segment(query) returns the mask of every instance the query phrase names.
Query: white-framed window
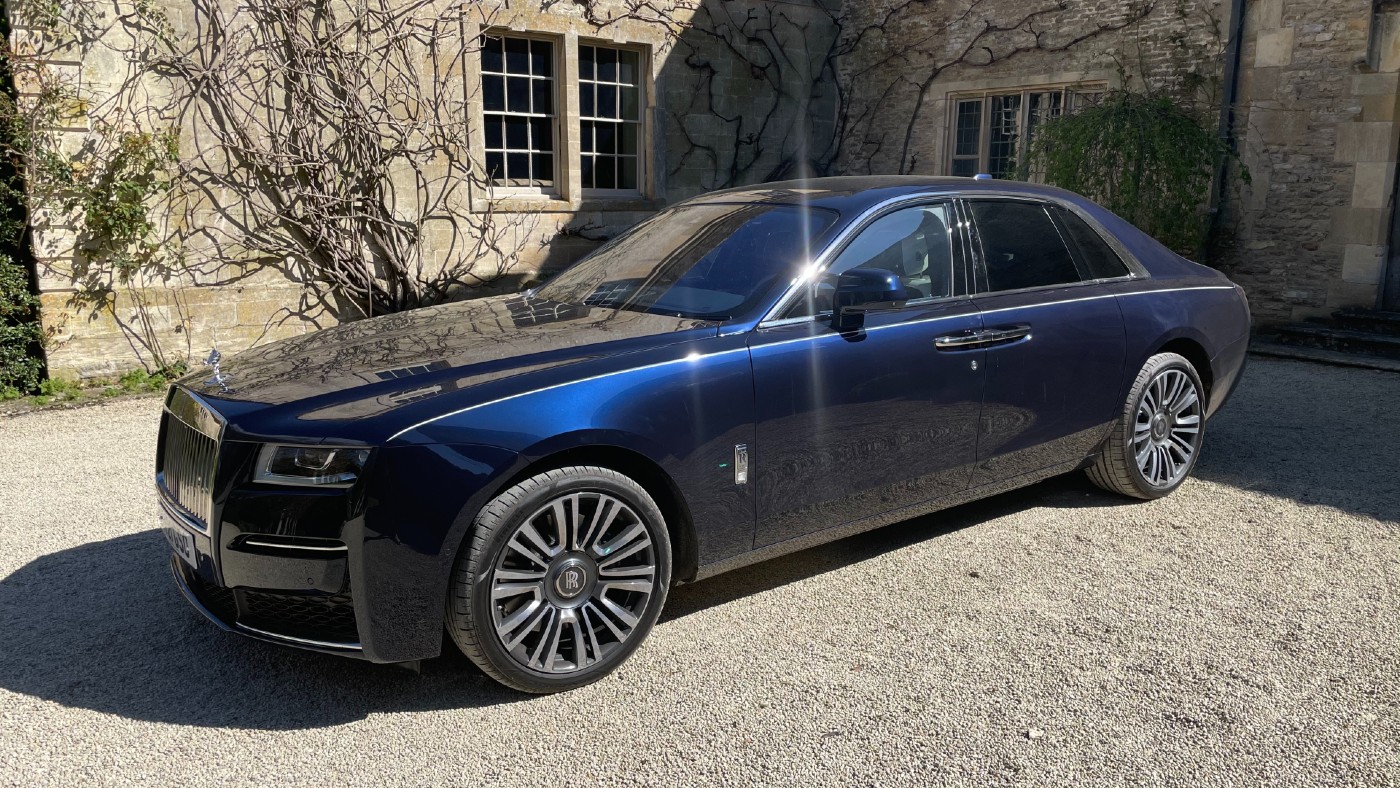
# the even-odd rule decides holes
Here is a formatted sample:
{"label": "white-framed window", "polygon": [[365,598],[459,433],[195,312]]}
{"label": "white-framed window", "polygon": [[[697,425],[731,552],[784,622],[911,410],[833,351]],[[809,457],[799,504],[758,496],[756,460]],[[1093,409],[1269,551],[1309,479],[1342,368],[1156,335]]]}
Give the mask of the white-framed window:
{"label": "white-framed window", "polygon": [[952,175],[969,177],[982,172],[997,178],[1006,178],[1013,174],[1021,163],[1039,125],[1048,120],[1097,101],[1108,88],[1105,83],[1084,83],[953,94],[949,97],[950,115],[950,143],[947,172]]}
{"label": "white-framed window", "polygon": [[480,103],[472,110],[484,130],[475,140],[483,152],[481,161],[489,181],[490,193],[475,210],[485,210],[489,200],[541,199],[575,203],[579,200],[643,200],[651,198],[648,161],[650,155],[648,111],[652,88],[648,45],[629,42],[594,40],[574,35],[570,30],[527,32],[491,28],[481,32],[479,61]]}
{"label": "white-framed window", "polygon": [[635,49],[580,42],[578,63],[579,121],[581,168],[581,189],[598,194],[640,194],[643,173],[643,113],[644,93],[642,81],[643,53]]}
{"label": "white-framed window", "polygon": [[557,180],[559,141],[556,107],[558,103],[556,42],[547,38],[489,33],[483,36],[481,53],[482,105],[485,140],[485,168],[493,186],[515,189],[543,191],[553,190]]}

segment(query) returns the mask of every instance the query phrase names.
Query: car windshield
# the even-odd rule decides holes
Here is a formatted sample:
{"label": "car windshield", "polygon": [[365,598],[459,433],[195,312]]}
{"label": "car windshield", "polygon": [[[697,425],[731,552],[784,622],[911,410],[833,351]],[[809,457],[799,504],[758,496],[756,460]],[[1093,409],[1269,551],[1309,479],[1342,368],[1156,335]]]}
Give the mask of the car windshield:
{"label": "car windshield", "polygon": [[777,284],[789,282],[810,257],[812,243],[838,219],[834,212],[804,205],[751,204],[707,204],[675,207],[646,220],[550,280],[535,292],[537,297],[558,302],[649,312],[693,319],[723,320],[745,312],[771,293]]}

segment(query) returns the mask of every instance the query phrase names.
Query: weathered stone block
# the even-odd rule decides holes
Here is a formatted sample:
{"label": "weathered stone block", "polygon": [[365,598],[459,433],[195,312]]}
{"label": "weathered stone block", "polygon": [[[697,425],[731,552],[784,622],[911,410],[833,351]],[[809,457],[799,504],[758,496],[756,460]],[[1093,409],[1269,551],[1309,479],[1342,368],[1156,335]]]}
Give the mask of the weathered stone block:
{"label": "weathered stone block", "polygon": [[1392,122],[1357,122],[1338,125],[1335,157],[1336,161],[1361,162],[1387,162],[1395,160],[1397,123]]}
{"label": "weathered stone block", "polygon": [[1367,163],[1356,167],[1355,177],[1352,194],[1352,206],[1358,208],[1370,208],[1375,209],[1386,208],[1394,189],[1395,164]]}
{"label": "weathered stone block", "polygon": [[1379,284],[1382,266],[1387,250],[1387,246],[1348,244],[1345,248],[1343,259],[1342,274],[1342,281],[1359,284]]}
{"label": "weathered stone block", "polygon": [[1388,232],[1389,218],[1387,210],[1378,209],[1341,207],[1333,209],[1333,220],[1330,240],[1337,243],[1348,244],[1375,245],[1384,243]]}
{"label": "weathered stone block", "polygon": [[1342,281],[1333,281],[1329,286],[1327,297],[1327,306],[1331,309],[1351,307],[1374,308],[1377,302],[1378,286],[1373,284],[1365,284]]}
{"label": "weathered stone block", "polygon": [[1295,40],[1295,31],[1291,28],[1276,28],[1260,30],[1256,37],[1255,67],[1287,66],[1292,63]]}
{"label": "weathered stone block", "polygon": [[1360,96],[1361,120],[1369,122],[1383,122],[1394,121],[1396,117],[1397,97],[1396,93]]}
{"label": "weathered stone block", "polygon": [[1400,73],[1374,73],[1370,74],[1362,74],[1354,76],[1352,82],[1352,94],[1357,96],[1372,95],[1393,95],[1400,91]]}
{"label": "weathered stone block", "polygon": [[1258,131],[1260,140],[1266,144],[1285,144],[1307,133],[1310,119],[1309,115],[1306,111],[1295,109],[1256,109],[1251,115],[1252,126]]}

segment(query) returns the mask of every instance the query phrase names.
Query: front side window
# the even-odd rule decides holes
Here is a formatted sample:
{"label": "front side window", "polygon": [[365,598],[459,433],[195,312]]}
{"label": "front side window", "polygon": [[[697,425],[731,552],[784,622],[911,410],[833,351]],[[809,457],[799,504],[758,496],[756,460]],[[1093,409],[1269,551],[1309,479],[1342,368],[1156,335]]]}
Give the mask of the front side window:
{"label": "front side window", "polygon": [[642,120],[641,55],[634,50],[587,45],[579,45],[579,80],[580,136],[582,187],[586,189],[638,191],[640,187],[641,139]]}
{"label": "front side window", "polygon": [[837,280],[840,274],[856,268],[877,269],[899,274],[912,300],[950,296],[953,291],[954,259],[950,229],[953,225],[947,203],[898,209],[877,219],[861,231],[835,258],[824,274],[811,283],[801,297],[783,314],[783,318],[805,317],[831,311]]}
{"label": "front side window", "polygon": [[536,298],[556,302],[654,313],[706,320],[721,320],[747,312],[777,288],[793,280],[810,258],[812,244],[837,220],[834,212],[795,205],[753,204],[706,204],[675,207],[648,219],[569,268],[534,292]]}
{"label": "front side window", "polygon": [[554,187],[556,166],[555,77],[554,42],[544,39],[494,35],[483,37],[481,57],[483,118],[485,130],[485,162],[488,176],[494,186],[546,189]]}
{"label": "front side window", "polygon": [[989,290],[994,292],[1075,283],[1081,280],[1073,259],[1045,207],[1039,204],[1009,201],[973,201],[969,204],[983,256]]}
{"label": "front side window", "polygon": [[1106,88],[1101,82],[1084,85],[1038,88],[959,95],[952,98],[952,141],[947,171],[952,175],[967,177],[986,172],[998,179],[1012,177],[1022,164],[1038,127],[1047,121],[1097,101]]}

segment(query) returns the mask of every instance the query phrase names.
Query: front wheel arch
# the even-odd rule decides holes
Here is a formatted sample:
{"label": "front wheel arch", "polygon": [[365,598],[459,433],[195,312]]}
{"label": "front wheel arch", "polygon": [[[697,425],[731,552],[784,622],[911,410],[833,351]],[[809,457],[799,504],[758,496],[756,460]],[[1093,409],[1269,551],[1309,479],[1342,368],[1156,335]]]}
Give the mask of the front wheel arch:
{"label": "front wheel arch", "polygon": [[[676,482],[659,464],[640,452],[612,444],[595,444],[559,448],[531,459],[512,473],[502,477],[485,499],[489,501],[501,492],[533,476],[567,466],[595,466],[615,471],[636,481],[653,499],[663,514],[671,543],[673,568],[672,584],[692,580],[698,566],[698,542],[687,502]],[[472,537],[469,528],[460,541],[457,551]],[[476,512],[465,513],[468,523],[475,518]]]}

